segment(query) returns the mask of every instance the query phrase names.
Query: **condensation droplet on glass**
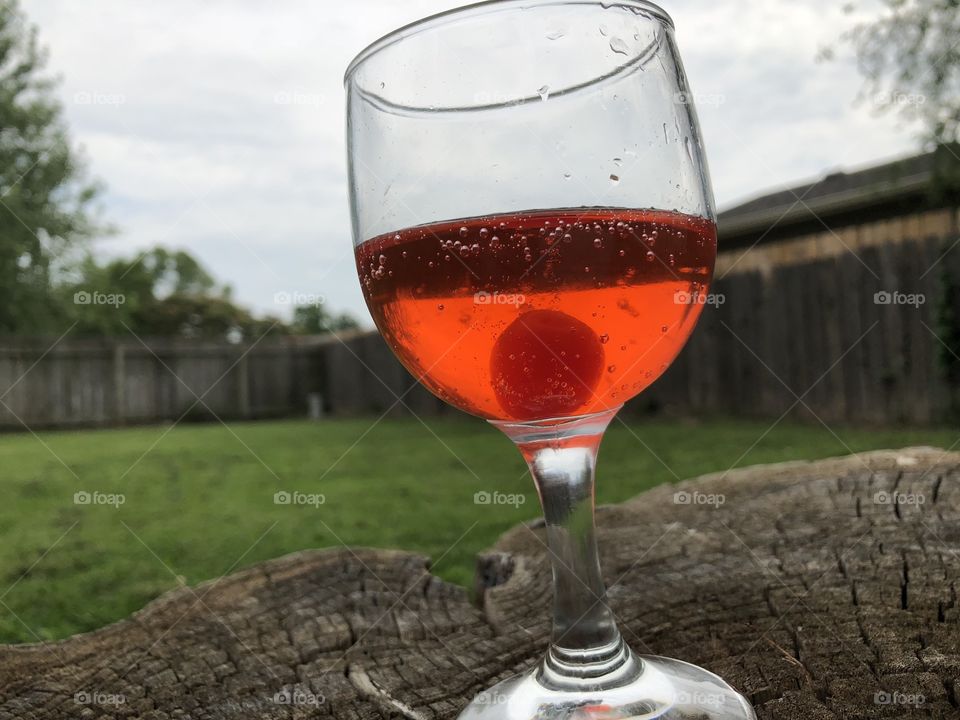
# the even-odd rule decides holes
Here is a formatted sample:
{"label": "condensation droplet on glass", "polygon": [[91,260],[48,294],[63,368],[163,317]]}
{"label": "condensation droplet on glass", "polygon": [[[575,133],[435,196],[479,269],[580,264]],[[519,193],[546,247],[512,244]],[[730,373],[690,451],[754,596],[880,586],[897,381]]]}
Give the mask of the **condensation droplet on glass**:
{"label": "condensation droplet on glass", "polygon": [[564,32],[560,30],[557,30],[550,33],[546,36],[548,40],[554,41],[560,39],[564,37]]}
{"label": "condensation droplet on glass", "polygon": [[619,176],[615,174],[610,174],[609,178],[612,184],[615,185],[619,184],[620,180]]}
{"label": "condensation droplet on glass", "polygon": [[618,166],[618,167],[622,166],[623,162],[622,158],[618,157],[614,157],[613,160],[614,164]]}
{"label": "condensation droplet on glass", "polygon": [[600,33],[603,37],[608,35],[608,30],[606,26],[602,24],[598,28]]}
{"label": "condensation droplet on glass", "polygon": [[616,37],[611,39],[609,45],[612,51],[618,54],[627,55],[628,53],[628,49],[626,44],[621,38]]}
{"label": "condensation droplet on glass", "polygon": [[614,373],[616,370],[616,366],[614,365],[610,365],[609,367],[608,365],[607,371],[610,373]]}
{"label": "condensation droplet on glass", "polygon": [[459,229],[459,234],[461,238],[466,238],[469,234],[469,230],[468,228],[464,226]]}
{"label": "condensation droplet on glass", "polygon": [[645,256],[647,261],[649,262],[653,262],[655,258],[655,254],[651,251],[648,251]]}
{"label": "condensation droplet on glass", "polygon": [[549,85],[542,85],[537,91],[541,99],[541,100],[545,101],[549,98],[549,94],[550,90]]}
{"label": "condensation droplet on glass", "polygon": [[479,237],[482,239],[486,239],[489,235],[489,230],[486,228],[481,228],[479,231]]}
{"label": "condensation droplet on glass", "polygon": [[684,136],[684,144],[685,150],[689,160],[693,161],[693,154],[691,145],[691,141],[689,136]]}
{"label": "condensation droplet on glass", "polygon": [[669,329],[667,325],[663,325],[661,328],[661,332],[663,333],[667,333]]}
{"label": "condensation droplet on glass", "polygon": [[437,305],[438,310],[443,311],[445,307],[442,303]]}
{"label": "condensation droplet on glass", "polygon": [[609,341],[609,337],[608,334],[604,333],[599,336],[599,341],[600,339],[601,344],[605,344]]}
{"label": "condensation droplet on glass", "polygon": [[564,179],[569,181],[572,177],[572,174],[570,173],[564,173],[563,178],[564,176]]}

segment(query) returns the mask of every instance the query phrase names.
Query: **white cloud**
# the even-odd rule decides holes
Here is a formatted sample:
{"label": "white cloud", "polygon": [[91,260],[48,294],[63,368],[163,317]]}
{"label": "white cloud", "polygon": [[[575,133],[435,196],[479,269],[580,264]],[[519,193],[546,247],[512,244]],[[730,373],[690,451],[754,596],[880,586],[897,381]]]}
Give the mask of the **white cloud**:
{"label": "white cloud", "polygon": [[[342,75],[348,62],[363,46],[397,26],[455,5],[448,0],[259,3],[247,0],[139,2],[24,0],[23,6],[49,48],[51,69],[63,77],[61,90],[74,138],[85,146],[94,174],[107,184],[106,213],[122,232],[100,243],[104,252],[131,256],[139,249],[158,243],[189,249],[235,289],[238,299],[265,311],[280,312],[271,300],[277,291],[322,292],[334,307],[367,317],[353,269],[346,195]],[[699,108],[719,205],[837,167],[854,165],[910,151],[915,145],[912,134],[852,103],[861,83],[851,62],[815,63],[816,51],[852,22],[830,1],[689,1],[664,4],[678,26],[678,41],[695,93],[722,96],[722,101]],[[77,103],[83,93],[99,102]]]}

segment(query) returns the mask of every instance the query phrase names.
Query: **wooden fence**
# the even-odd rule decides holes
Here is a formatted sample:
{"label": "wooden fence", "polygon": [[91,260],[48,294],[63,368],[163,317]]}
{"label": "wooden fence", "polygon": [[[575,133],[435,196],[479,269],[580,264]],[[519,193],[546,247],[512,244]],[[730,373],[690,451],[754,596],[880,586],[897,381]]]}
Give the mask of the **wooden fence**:
{"label": "wooden fence", "polygon": [[199,420],[279,417],[306,413],[307,395],[321,390],[323,353],[318,350],[323,343],[314,338],[266,339],[252,347],[239,344],[161,340],[86,340],[67,337],[54,344],[51,340],[0,342],[0,428],[22,428],[119,425],[176,420]]}
{"label": "wooden fence", "polygon": [[638,401],[642,407],[684,414],[730,414],[766,418],[797,417],[823,421],[894,425],[902,423],[927,424],[955,421],[960,360],[960,247],[953,247],[954,239],[930,238],[919,241],[886,244],[811,262],[773,267],[767,275],[756,272],[732,274],[715,281],[713,291],[726,299],[721,307],[707,309],[688,345],[665,375]]}
{"label": "wooden fence", "polygon": [[[858,254],[846,252],[812,262],[775,266],[766,271],[733,272],[716,280],[710,293],[724,302],[706,306],[693,337],[664,376],[629,405],[632,412],[660,412],[675,415],[722,415],[777,419],[781,416],[814,421],[895,425],[944,423],[956,419],[960,382],[960,246],[953,248],[954,238],[932,238],[865,248]],[[323,391],[332,412],[347,414],[406,412],[397,395],[417,414],[443,412],[443,405],[414,383],[375,333],[324,346],[326,378]]]}
{"label": "wooden fence", "polygon": [[[931,424],[955,420],[960,392],[960,247],[953,248],[953,239],[933,238],[920,241],[888,244],[807,263],[774,267],[767,272],[734,272],[716,280],[711,292],[724,302],[707,306],[690,342],[665,375],[631,404],[632,412],[659,412],[675,415],[732,415],[775,419],[782,416],[831,422]],[[0,428],[117,425],[175,420],[258,418],[307,415],[308,395],[320,395],[325,412],[335,415],[433,415],[452,411],[414,381],[376,333],[356,333],[343,337],[267,339],[253,346],[162,340],[86,340],[0,341]]]}

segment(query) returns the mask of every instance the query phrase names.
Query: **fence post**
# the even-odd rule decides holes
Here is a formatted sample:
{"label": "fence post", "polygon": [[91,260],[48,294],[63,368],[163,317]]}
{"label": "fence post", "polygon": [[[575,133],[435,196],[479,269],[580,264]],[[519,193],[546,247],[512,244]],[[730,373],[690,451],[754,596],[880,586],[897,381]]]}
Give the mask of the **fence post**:
{"label": "fence post", "polygon": [[240,417],[247,418],[251,415],[250,399],[249,376],[248,355],[245,351],[241,356],[236,367],[237,373],[237,386],[238,410]]}
{"label": "fence post", "polygon": [[122,342],[115,342],[112,349],[112,366],[113,396],[114,402],[113,413],[114,423],[121,426],[125,420],[126,398],[125,394],[126,384],[125,350]]}

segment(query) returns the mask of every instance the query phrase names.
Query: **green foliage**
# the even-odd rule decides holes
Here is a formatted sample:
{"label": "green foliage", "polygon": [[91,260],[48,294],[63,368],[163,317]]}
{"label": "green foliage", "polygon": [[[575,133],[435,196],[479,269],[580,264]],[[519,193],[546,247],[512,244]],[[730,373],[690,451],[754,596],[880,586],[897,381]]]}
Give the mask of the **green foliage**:
{"label": "green foliage", "polygon": [[44,74],[45,56],[38,46],[35,28],[28,26],[15,0],[0,0],[0,332],[49,332],[60,326],[61,313],[50,290],[57,260],[79,242],[100,230],[92,217],[91,204],[98,190],[86,178],[82,161],[69,142],[61,106],[53,94],[54,82]]}
{"label": "green foliage", "polygon": [[76,268],[76,281],[63,284],[58,291],[67,320],[79,335],[123,335],[132,332],[139,336],[174,336],[186,338],[255,339],[270,332],[288,332],[287,326],[277,318],[259,318],[231,301],[228,287],[220,287],[199,261],[186,252],[155,248],[133,259],[118,259],[101,266],[90,255]]}
{"label": "green foliage", "polygon": [[928,139],[938,143],[954,143],[960,140],[960,43],[960,2],[956,0],[881,0],[885,10],[878,19],[859,24],[843,36],[843,40],[853,46],[860,70],[866,81],[866,89],[880,110],[897,112],[909,120],[920,120]]}
{"label": "green foliage", "polygon": [[292,332],[303,335],[318,335],[333,332],[337,333],[342,331],[358,329],[360,325],[354,318],[346,314],[332,315],[320,303],[295,307],[293,322],[291,328]]}
{"label": "green foliage", "polygon": [[234,304],[224,297],[186,294],[175,294],[152,303],[139,314],[136,332],[141,335],[172,336],[187,338],[219,338],[255,340],[265,334],[285,332],[288,328],[281,320],[274,318],[255,318],[249,311]]}
{"label": "green foliage", "polygon": [[290,325],[275,317],[257,317],[231,300],[229,287],[219,285],[199,261],[186,252],[155,248],[133,259],[118,259],[101,266],[89,255],[73,270],[71,282],[64,282],[55,290],[64,320],[78,334],[105,336],[125,335],[131,332],[141,337],[154,336],[241,340],[255,340],[266,334],[323,334],[357,328],[359,323],[348,315],[331,315],[320,305],[301,306],[294,309],[294,322]]}

